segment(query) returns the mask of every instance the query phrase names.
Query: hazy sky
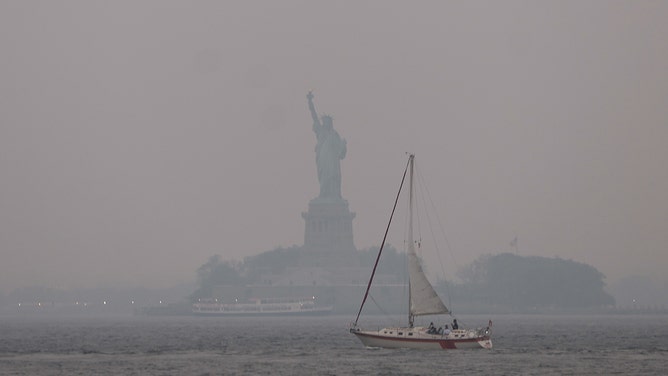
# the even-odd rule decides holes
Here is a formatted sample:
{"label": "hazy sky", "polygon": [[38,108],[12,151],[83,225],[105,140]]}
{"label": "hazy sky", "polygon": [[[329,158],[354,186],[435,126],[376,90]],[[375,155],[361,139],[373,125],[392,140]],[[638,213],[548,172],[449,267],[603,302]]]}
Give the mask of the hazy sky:
{"label": "hazy sky", "polygon": [[0,292],[31,284],[67,287],[102,286],[166,286],[195,279],[195,270],[213,254],[236,260],[281,246],[302,245],[307,202],[318,194],[312,126],[305,96],[313,88],[318,112],[334,115],[334,127],[348,142],[348,153],[342,163],[343,195],[357,215],[353,223],[356,247],[379,245],[408,151],[416,153],[459,266],[483,254],[510,251],[509,242],[518,235],[519,253],[571,259],[592,264],[611,279],[639,274],[662,278],[668,261],[668,1],[127,1],[1,1],[0,8]]}

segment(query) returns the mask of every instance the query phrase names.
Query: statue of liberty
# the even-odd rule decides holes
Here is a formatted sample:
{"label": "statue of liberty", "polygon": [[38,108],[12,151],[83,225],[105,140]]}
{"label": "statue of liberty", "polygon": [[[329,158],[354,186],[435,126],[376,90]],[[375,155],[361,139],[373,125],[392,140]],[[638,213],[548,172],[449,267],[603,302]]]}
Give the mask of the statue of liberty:
{"label": "statue of liberty", "polygon": [[341,198],[341,180],[340,161],[345,157],[347,149],[346,140],[341,138],[338,133],[334,130],[332,117],[324,114],[321,119],[317,115],[313,101],[313,94],[309,91],[307,96],[309,108],[313,119],[313,130],[316,134],[317,144],[315,148],[317,169],[320,186],[319,198]]}

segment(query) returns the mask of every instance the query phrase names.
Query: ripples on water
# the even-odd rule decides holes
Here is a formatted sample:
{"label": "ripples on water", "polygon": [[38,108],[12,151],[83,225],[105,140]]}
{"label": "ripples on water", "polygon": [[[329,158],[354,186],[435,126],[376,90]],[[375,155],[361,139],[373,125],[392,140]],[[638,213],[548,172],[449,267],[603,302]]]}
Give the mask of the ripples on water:
{"label": "ripples on water", "polygon": [[[116,317],[0,317],[0,375],[236,375],[346,375],[350,374],[397,375],[475,374],[488,375],[587,375],[591,374],[654,375],[665,374],[668,363],[668,316],[531,316],[506,315],[494,318],[494,350],[428,351],[376,349],[364,348],[356,338],[346,331],[350,316],[284,318]],[[461,316],[459,321],[473,326],[486,324],[488,317]]]}

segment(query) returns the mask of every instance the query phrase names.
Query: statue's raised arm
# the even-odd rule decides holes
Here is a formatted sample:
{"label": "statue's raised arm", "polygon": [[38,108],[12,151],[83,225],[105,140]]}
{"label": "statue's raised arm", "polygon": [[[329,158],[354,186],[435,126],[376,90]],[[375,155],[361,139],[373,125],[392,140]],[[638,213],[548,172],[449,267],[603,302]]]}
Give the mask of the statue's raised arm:
{"label": "statue's raised arm", "polygon": [[308,103],[310,112],[314,123],[313,126],[316,127],[320,127],[321,125],[320,120],[315,109],[315,107],[313,103],[313,96],[312,91],[309,91],[307,95]]}
{"label": "statue's raised arm", "polygon": [[307,95],[308,103],[313,120],[313,130],[316,136],[317,142],[315,149],[316,155],[316,162],[320,187],[320,193],[319,198],[337,199],[341,199],[341,181],[340,162],[345,156],[347,147],[345,140],[341,138],[333,127],[333,121],[332,117],[328,115],[318,116],[313,103],[313,95],[310,90]]}

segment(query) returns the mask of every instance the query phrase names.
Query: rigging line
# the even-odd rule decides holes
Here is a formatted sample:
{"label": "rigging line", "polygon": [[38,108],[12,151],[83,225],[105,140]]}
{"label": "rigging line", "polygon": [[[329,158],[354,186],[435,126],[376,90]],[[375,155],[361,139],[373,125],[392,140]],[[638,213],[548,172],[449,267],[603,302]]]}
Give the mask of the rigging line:
{"label": "rigging line", "polygon": [[414,156],[412,154],[409,156],[409,160],[404,171],[401,182],[390,217],[379,251],[368,284],[363,300],[357,315],[354,325],[356,326],[358,322],[359,318],[365,302],[368,296],[369,290],[371,286],[372,282],[383,248],[384,247],[389,230],[392,220],[400,195],[410,163]]}
{"label": "rigging line", "polygon": [[[446,275],[444,265],[442,259],[438,241],[436,239],[433,228],[433,222],[431,218],[430,211],[425,209],[424,211],[424,215],[426,219],[430,235],[433,240],[433,246],[441,268],[442,275]],[[420,172],[418,175],[419,183],[420,181],[419,188],[421,193],[421,197],[422,203],[426,209],[428,206],[425,197],[429,197],[427,185],[426,184],[424,178]],[[434,204],[430,200],[431,206],[431,210],[435,213],[437,213],[437,210]]]}
{"label": "rigging line", "polygon": [[445,235],[444,227],[441,220],[435,205],[433,202],[432,198],[424,178],[422,174],[418,174],[419,180],[423,183],[420,185],[422,189],[423,188],[426,194],[422,196],[426,196],[428,198],[435,215],[437,221],[443,238],[450,254],[456,267],[459,268],[457,261],[449,241],[446,234]]}
{"label": "rigging line", "polygon": [[384,316],[391,318],[392,318],[392,316],[378,304],[373,295],[370,295],[369,297]]}
{"label": "rigging line", "polygon": [[[421,198],[425,207],[429,207],[428,206],[424,197],[428,198],[440,229],[443,238],[447,247],[456,269],[458,270],[459,266],[453,252],[445,232],[437,210],[432,199],[424,177],[420,170],[417,171],[418,181],[420,182],[419,187],[424,193]],[[424,210],[431,235],[434,240],[434,245],[436,253],[441,269],[441,273],[445,276],[445,270],[439,247],[434,232],[431,219],[428,210]],[[448,306],[451,307],[451,298],[450,283],[445,279],[446,292],[448,296]]]}

